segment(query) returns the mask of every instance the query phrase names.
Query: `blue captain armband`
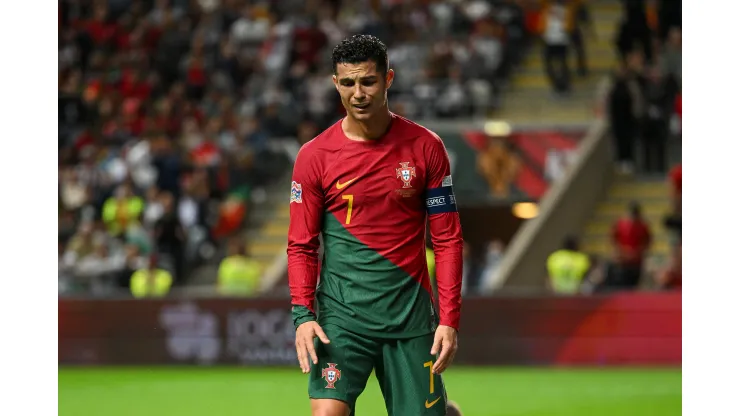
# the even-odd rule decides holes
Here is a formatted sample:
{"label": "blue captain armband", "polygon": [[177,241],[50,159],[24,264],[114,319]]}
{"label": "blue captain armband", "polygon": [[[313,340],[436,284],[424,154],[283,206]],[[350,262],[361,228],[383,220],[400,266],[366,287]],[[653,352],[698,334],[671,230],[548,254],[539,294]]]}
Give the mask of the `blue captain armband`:
{"label": "blue captain armband", "polygon": [[437,188],[427,189],[426,194],[426,208],[428,215],[448,212],[457,212],[456,201],[452,186],[445,186]]}

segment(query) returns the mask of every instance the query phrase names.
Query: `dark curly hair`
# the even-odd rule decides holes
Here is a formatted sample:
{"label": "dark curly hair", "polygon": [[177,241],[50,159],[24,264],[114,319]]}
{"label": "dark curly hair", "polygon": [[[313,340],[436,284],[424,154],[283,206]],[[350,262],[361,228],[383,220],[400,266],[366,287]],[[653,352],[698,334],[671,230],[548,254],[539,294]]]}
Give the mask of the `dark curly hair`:
{"label": "dark curly hair", "polygon": [[387,46],[376,37],[371,35],[359,34],[342,40],[333,50],[332,55],[332,60],[334,73],[336,74],[338,64],[343,63],[356,64],[370,60],[375,63],[378,71],[385,74],[389,67],[388,63]]}

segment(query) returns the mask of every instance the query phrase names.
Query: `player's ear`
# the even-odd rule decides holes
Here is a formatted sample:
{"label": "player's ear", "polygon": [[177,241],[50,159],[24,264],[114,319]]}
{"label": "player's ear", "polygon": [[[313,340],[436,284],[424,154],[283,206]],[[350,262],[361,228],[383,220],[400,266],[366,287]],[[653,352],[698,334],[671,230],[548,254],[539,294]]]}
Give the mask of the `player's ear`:
{"label": "player's ear", "polygon": [[392,84],[394,79],[394,74],[395,76],[393,69],[388,69],[386,74],[386,78],[385,80],[386,82],[385,89],[389,89],[390,88]]}
{"label": "player's ear", "polygon": [[337,91],[339,91],[338,79],[335,73],[333,76],[332,74],[332,80],[334,84]]}

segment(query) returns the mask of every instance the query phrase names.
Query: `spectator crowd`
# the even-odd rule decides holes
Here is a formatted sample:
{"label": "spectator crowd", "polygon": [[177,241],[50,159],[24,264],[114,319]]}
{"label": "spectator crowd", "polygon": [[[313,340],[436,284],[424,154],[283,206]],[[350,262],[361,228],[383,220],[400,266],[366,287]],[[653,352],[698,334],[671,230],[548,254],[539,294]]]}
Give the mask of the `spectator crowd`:
{"label": "spectator crowd", "polygon": [[681,3],[670,0],[622,0],[624,7],[624,19],[620,23],[615,45],[620,58],[620,64],[613,77],[607,100],[608,116],[616,146],[618,161],[623,172],[633,172],[636,168],[645,173],[664,174],[668,171],[668,150],[669,140],[680,137],[681,84],[682,80]]}
{"label": "spectator crowd", "polygon": [[[667,176],[671,202],[663,222],[671,237],[670,251],[664,264],[652,264],[648,259],[653,236],[639,203],[631,202],[625,215],[613,222],[609,237],[614,253],[612,258],[601,259],[589,256],[581,250],[575,236],[568,237],[561,248],[550,255],[547,264],[549,288],[555,293],[568,294],[633,289],[646,285],[657,289],[680,290],[682,278],[681,207],[681,163],[670,166],[670,140],[678,141],[680,147],[682,60],[681,29],[681,3],[673,0],[621,0],[623,18],[618,24],[615,46],[619,60],[618,67],[611,80],[606,100],[606,112],[615,146],[618,170],[622,173],[630,174],[636,171],[645,174]],[[584,1],[553,1],[570,13],[566,15],[569,27],[577,26],[578,11]]]}
{"label": "spectator crowd", "polygon": [[265,188],[289,171],[290,156],[276,145],[281,140],[305,142],[343,114],[329,78],[331,47],[348,35],[362,32],[377,35],[389,45],[389,57],[398,75],[391,91],[394,111],[416,118],[442,118],[485,114],[495,108],[500,87],[520,57],[527,40],[526,13],[536,2],[511,0],[419,1],[389,1],[290,0],[272,1],[224,0],[59,0],[59,292],[108,294],[121,290],[131,291],[136,275],[136,293],[158,293],[186,282],[193,269],[227,254],[223,241],[241,233],[249,219],[249,209]]}

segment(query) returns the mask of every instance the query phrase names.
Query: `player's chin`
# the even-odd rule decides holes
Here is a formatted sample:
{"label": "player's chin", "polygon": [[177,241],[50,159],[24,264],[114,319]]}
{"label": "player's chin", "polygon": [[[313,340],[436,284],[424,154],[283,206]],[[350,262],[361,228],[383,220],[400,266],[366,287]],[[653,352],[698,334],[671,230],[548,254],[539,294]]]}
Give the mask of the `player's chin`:
{"label": "player's chin", "polygon": [[365,106],[357,106],[353,105],[351,108],[351,111],[354,118],[360,120],[370,119],[374,112],[373,105],[369,104]]}

